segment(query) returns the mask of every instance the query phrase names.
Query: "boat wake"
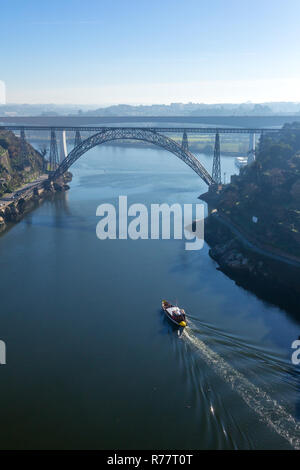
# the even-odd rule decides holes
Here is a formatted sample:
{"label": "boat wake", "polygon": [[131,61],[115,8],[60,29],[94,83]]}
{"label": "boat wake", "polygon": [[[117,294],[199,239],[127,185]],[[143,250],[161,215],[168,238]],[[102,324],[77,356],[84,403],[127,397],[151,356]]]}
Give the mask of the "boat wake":
{"label": "boat wake", "polygon": [[189,321],[190,326],[185,329],[182,337],[192,344],[200,354],[207,364],[224,380],[230,385],[233,390],[237,392],[250,408],[256,412],[268,426],[269,426],[278,434],[289,442],[293,448],[300,450],[300,425],[288,411],[276,400],[272,398],[263,390],[249,381],[246,377],[235,369],[229,364],[217,353],[211,349],[201,340],[193,334],[192,325]]}

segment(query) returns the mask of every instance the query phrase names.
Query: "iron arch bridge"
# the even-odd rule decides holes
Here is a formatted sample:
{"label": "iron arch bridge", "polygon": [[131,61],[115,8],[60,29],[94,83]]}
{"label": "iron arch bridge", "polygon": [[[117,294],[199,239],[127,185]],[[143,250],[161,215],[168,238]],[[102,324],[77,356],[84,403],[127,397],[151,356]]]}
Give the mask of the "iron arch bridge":
{"label": "iron arch bridge", "polygon": [[209,173],[195,156],[188,150],[187,146],[182,145],[182,146],[170,138],[151,129],[135,128],[109,128],[103,128],[101,131],[78,143],[64,159],[52,174],[50,179],[54,180],[62,175],[87,151],[96,146],[109,141],[118,140],[137,140],[147,142],[155,145],[169,151],[178,157],[196,172],[206,184],[210,185],[216,183]]}

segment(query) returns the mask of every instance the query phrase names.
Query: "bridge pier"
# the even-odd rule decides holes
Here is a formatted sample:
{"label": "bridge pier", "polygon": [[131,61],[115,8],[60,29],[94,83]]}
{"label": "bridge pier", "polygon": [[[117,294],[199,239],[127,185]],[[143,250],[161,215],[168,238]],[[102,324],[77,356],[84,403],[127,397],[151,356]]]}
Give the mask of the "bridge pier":
{"label": "bridge pier", "polygon": [[74,143],[74,147],[75,147],[81,143],[82,141],[81,135],[79,130],[76,130],[75,135]]}
{"label": "bridge pier", "polygon": [[58,146],[57,145],[56,134],[54,129],[51,129],[50,151],[50,157],[49,155],[50,165],[50,171],[55,171],[57,168],[59,164]]}
{"label": "bridge pier", "polygon": [[220,151],[220,141],[219,132],[217,132],[215,138],[214,155],[213,160],[212,177],[216,184],[221,184],[221,170]]}
{"label": "bridge pier", "polygon": [[255,145],[256,137],[255,133],[250,133],[249,138],[249,142],[248,159],[248,165],[254,162],[256,158],[255,157]]}
{"label": "bridge pier", "polygon": [[263,131],[262,131],[260,135],[259,142],[259,150],[261,150],[263,146],[264,142],[264,139],[265,135]]}
{"label": "bridge pier", "polygon": [[26,143],[25,129],[23,128],[22,127],[20,131],[21,147],[21,155],[22,159],[26,159],[25,158],[27,154]]}
{"label": "bridge pier", "polygon": [[67,155],[68,153],[67,149],[66,136],[66,131],[64,130],[62,131],[58,131],[57,139],[58,143],[59,153],[59,162],[62,162]]}
{"label": "bridge pier", "polygon": [[182,144],[181,146],[184,151],[188,151],[189,147],[188,149],[188,139],[186,131],[184,131],[182,140]]}

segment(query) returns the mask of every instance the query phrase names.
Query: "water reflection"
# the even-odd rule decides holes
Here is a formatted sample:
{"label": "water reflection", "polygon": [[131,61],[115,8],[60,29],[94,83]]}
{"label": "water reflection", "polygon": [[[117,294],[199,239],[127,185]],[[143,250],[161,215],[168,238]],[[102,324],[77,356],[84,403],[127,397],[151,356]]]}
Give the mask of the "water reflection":
{"label": "water reflection", "polygon": [[[241,288],[216,268],[216,263],[209,257],[207,244],[198,252],[184,251],[184,240],[99,240],[96,236],[96,207],[105,201],[116,205],[118,195],[127,195],[129,203],[196,203],[205,187],[187,166],[173,156],[158,149],[94,148],[72,167],[73,178],[70,191],[45,201],[2,237],[0,245],[1,297],[0,335],[8,345],[8,367],[3,370],[0,394],[1,403],[0,418],[5,425],[0,430],[0,448],[47,448],[206,449],[292,448],[298,437],[295,421],[299,413],[299,375],[290,362],[290,345],[299,333],[299,325],[292,316]],[[177,300],[191,318],[189,328],[179,337],[160,310],[161,298]],[[233,158],[224,162],[227,174],[235,171]],[[212,159],[202,157],[208,169]],[[272,426],[274,415],[279,428]],[[263,400],[269,396],[271,407]]]}

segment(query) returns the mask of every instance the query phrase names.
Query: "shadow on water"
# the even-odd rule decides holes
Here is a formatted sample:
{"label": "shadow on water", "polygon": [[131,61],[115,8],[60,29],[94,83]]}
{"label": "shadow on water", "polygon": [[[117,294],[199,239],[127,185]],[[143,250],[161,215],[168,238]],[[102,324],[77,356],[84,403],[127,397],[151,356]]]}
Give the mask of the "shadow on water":
{"label": "shadow on water", "polygon": [[[33,338],[44,340],[40,350],[47,349],[47,337],[42,331],[49,331],[49,345],[53,342],[53,332],[63,339],[58,345],[59,361],[52,376],[44,365],[39,373],[47,371],[50,386],[58,375],[68,394],[59,388],[45,392],[45,415],[41,414],[47,425],[52,416],[51,399],[58,409],[57,414],[60,423],[70,403],[70,416],[74,416],[71,445],[81,445],[87,439],[89,447],[99,434],[112,449],[118,442],[129,448],[133,442],[143,448],[148,445],[147,434],[153,445],[160,439],[162,445],[179,446],[177,439],[186,438],[186,448],[255,448],[257,432],[257,415],[248,411],[235,392],[255,411],[259,411],[259,417],[292,445],[300,447],[300,432],[291,415],[274,402],[280,393],[265,395],[261,383],[276,387],[280,381],[290,383],[288,374],[290,363],[284,362],[285,356],[271,352],[263,343],[267,329],[263,327],[257,342],[249,340],[235,328],[237,306],[235,297],[237,288],[216,270],[216,265],[208,256],[207,247],[200,253],[178,250],[179,242],[141,246],[138,241],[134,247],[130,241],[126,247],[120,243],[100,245],[96,255],[89,235],[96,227],[95,202],[99,196],[98,189],[91,189],[89,177],[82,187],[89,194],[82,203],[79,196],[68,202],[68,193],[58,193],[36,205],[44,210],[27,213],[22,225],[34,226],[32,248],[25,244],[29,259],[37,251],[35,241],[44,236],[53,252],[59,255],[51,267],[45,265],[43,280],[47,280],[47,288],[40,295],[54,288],[61,297],[60,315],[47,314],[51,307],[57,308],[57,299],[46,301],[43,312],[32,310],[32,291],[25,285],[23,296],[19,294],[21,315],[27,318],[35,324]],[[171,300],[176,295],[187,310],[189,325],[179,336],[178,328],[169,321],[159,306],[160,295],[170,295]],[[123,313],[112,311],[104,333],[98,318],[99,306],[111,310],[111,297],[117,297],[132,311],[132,328],[120,328]],[[69,356],[80,343],[86,345],[87,357],[93,359],[94,367],[78,367],[77,361],[72,362]],[[101,197],[114,202],[117,189],[98,184],[101,189]],[[78,423],[85,437],[74,444],[73,437]],[[149,316],[145,320],[139,312],[146,296]],[[298,379],[297,375],[284,396],[288,403]],[[40,282],[40,257],[32,278]],[[162,182],[156,199],[165,199],[165,186]],[[252,301],[249,321],[250,325],[257,308],[257,303]],[[123,418],[124,425],[113,426],[115,416]],[[65,443],[68,432],[64,429],[58,439]],[[138,178],[135,196],[143,194]],[[99,282],[100,274],[98,260],[106,271]],[[149,186],[143,200],[149,201],[149,195],[153,188]],[[38,440],[37,430],[32,430],[32,440]],[[46,351],[44,358],[53,361],[52,354]],[[43,242],[40,251],[48,262],[48,251],[42,252]],[[247,311],[247,300],[243,294],[241,298]],[[220,290],[220,299],[215,295],[216,285]],[[16,319],[12,316],[12,328],[14,332]],[[141,277],[141,261],[146,269]],[[69,243],[73,243],[72,250],[65,250]],[[71,231],[76,232],[72,241],[69,236]],[[36,385],[36,397],[40,398],[39,389]],[[78,377],[77,387],[74,387],[74,377]],[[182,201],[191,202],[188,194]],[[74,394],[70,401],[69,392],[72,388]],[[79,280],[73,287],[72,277]],[[132,291],[140,303],[132,299]],[[227,309],[224,314],[223,305],[225,299]],[[250,433],[248,417],[253,425]],[[217,321],[222,318],[227,318],[222,324]],[[132,373],[132,380],[128,380],[128,373]],[[29,408],[29,422],[33,413]],[[61,238],[62,230],[68,232]],[[138,361],[135,350],[138,346]],[[7,298],[8,307],[12,299]],[[298,402],[296,416],[300,408]]]}
{"label": "shadow on water", "polygon": [[273,287],[269,284],[247,278],[244,278],[240,276],[235,276],[222,270],[217,268],[236,283],[236,285],[253,294],[259,299],[268,304],[278,307],[283,310],[291,316],[293,320],[300,324],[299,297],[293,290],[286,288]]}
{"label": "shadow on water", "polygon": [[37,201],[32,201],[31,200],[30,205],[28,205],[19,220],[12,222],[6,222],[5,228],[0,232],[0,238],[6,234],[19,223],[24,221],[26,225],[32,225],[32,213],[37,209],[43,204],[45,200],[39,200]]}
{"label": "shadow on water", "polygon": [[[253,295],[264,303],[269,306],[278,307],[292,318],[296,322],[300,325],[299,294],[291,289],[282,285],[273,285],[268,282],[262,282],[262,278],[255,279],[252,277],[240,275],[242,273],[237,273],[229,272],[221,268],[217,262],[209,256],[209,252],[205,253],[205,255],[211,262],[215,270],[220,272],[225,276],[230,279],[239,287],[245,291]],[[179,262],[171,266],[170,271],[175,274],[182,273],[187,270],[189,270],[195,261],[187,257],[186,253],[183,249],[181,257]],[[198,280],[194,280],[191,289],[194,291],[198,291],[202,289],[200,280],[201,280],[201,274]],[[202,266],[201,256],[199,251],[197,269],[200,270]],[[298,277],[298,273],[295,268],[291,268],[295,270],[295,277]],[[280,270],[280,264],[277,269]],[[207,243],[208,249],[210,247]]]}
{"label": "shadow on water", "polygon": [[[219,377],[229,384],[263,421],[279,435],[284,438],[295,448],[300,449],[300,401],[295,399],[293,411],[288,400],[284,406],[280,399],[274,398],[273,393],[267,394],[265,385],[277,383],[279,387],[286,383],[291,383],[294,391],[300,381],[300,373],[292,364],[289,357],[280,357],[272,351],[264,350],[259,343],[250,344],[234,334],[221,330],[215,323],[211,324],[192,315],[188,315],[189,325],[184,331],[184,338]],[[201,273],[202,261],[201,256],[193,263],[189,263],[189,254],[183,254],[182,259],[171,267],[170,272],[177,274],[186,274],[190,292],[197,291],[202,295],[198,298],[205,298],[207,285],[205,280],[210,277],[212,271],[218,271],[223,273],[219,278],[230,278],[240,287],[264,302],[269,307],[278,306],[299,325],[300,318],[297,297],[285,292],[279,292],[265,285],[247,282],[228,275],[219,269],[215,261],[211,258],[211,269],[207,271],[207,265]],[[197,281],[189,275],[190,271],[197,274]],[[204,253],[206,260],[209,253]],[[228,314],[226,309],[224,315]]]}
{"label": "shadow on water", "polygon": [[[300,421],[300,396],[299,398],[295,405],[295,416],[298,421]],[[297,389],[300,390],[300,373],[297,371],[295,371],[295,376],[297,376]]]}
{"label": "shadow on water", "polygon": [[55,225],[60,222],[62,216],[72,216],[68,203],[67,194],[66,192],[62,192],[58,193],[55,193],[46,197],[42,199],[32,200],[29,202],[19,220],[12,222],[7,222],[5,229],[1,231],[0,236],[1,237],[6,234],[17,225],[20,223],[23,223],[27,226],[37,225],[44,226],[53,226],[53,224],[48,224],[40,219],[37,222],[34,218],[34,212],[43,205],[50,204],[54,210],[52,216],[54,215],[55,221]]}
{"label": "shadow on water", "polygon": [[[179,336],[178,331],[178,327],[177,327],[170,322],[166,317],[162,309],[157,309],[156,312],[157,318],[161,327],[158,333],[163,336],[167,336],[171,334],[174,334],[174,336]],[[180,336],[183,333],[181,332]]]}

